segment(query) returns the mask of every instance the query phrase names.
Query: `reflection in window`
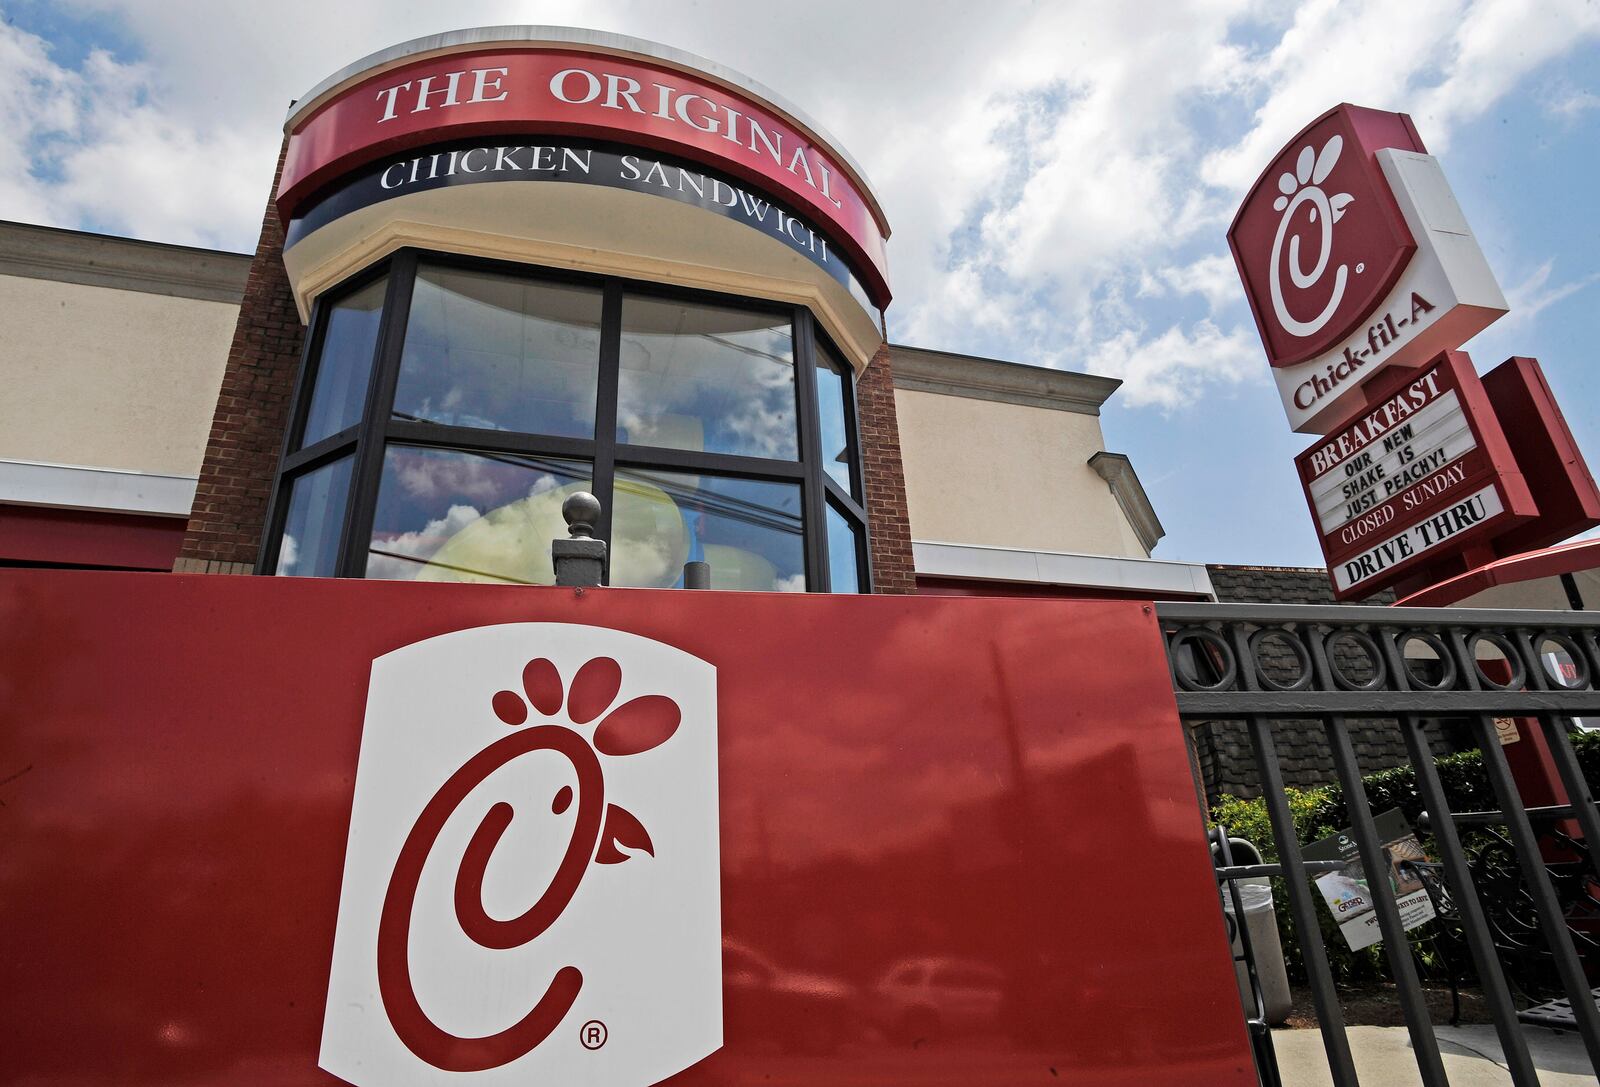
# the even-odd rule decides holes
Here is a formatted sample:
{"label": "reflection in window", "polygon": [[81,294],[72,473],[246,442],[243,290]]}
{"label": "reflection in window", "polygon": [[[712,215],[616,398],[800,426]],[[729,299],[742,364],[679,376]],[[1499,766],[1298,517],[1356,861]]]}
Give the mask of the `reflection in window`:
{"label": "reflection in window", "polygon": [[792,460],[798,457],[792,329],[790,320],[756,312],[664,300],[629,297],[623,303],[617,432],[618,442],[690,450]]}
{"label": "reflection in window", "polygon": [[709,564],[713,589],[768,591],[804,591],[806,587],[801,529],[801,502],[799,485],[726,478],[709,475],[621,469],[616,472],[611,555],[611,585],[667,588],[681,585],[683,563],[702,560]]}
{"label": "reflection in window", "polygon": [[848,493],[854,494],[850,468],[853,450],[849,441],[847,419],[847,402],[850,395],[849,370],[834,356],[833,352],[819,345],[815,369],[819,411],[822,463],[823,469]]}
{"label": "reflection in window", "polygon": [[568,494],[590,488],[590,466],[577,462],[511,454],[481,454],[392,445],[386,451],[365,572],[369,578],[431,581],[554,584],[550,542],[569,534],[560,508]]}
{"label": "reflection in window", "polygon": [[831,591],[835,593],[856,593],[860,591],[860,582],[857,553],[857,533],[829,501],[826,507],[827,533]]}
{"label": "reflection in window", "polygon": [[[851,371],[802,307],[661,288],[613,277],[558,275],[410,250],[320,300],[298,417],[303,432],[279,464],[270,560],[283,573],[539,584],[554,581],[549,545],[568,534],[559,506],[574,489],[594,489],[602,501],[613,585],[681,586],[684,562],[703,559],[720,588],[858,591],[868,579]],[[375,479],[358,480],[355,457],[379,459]],[[797,410],[802,392],[819,410]],[[362,526],[356,538],[340,539],[350,524]],[[384,311],[390,292],[402,305]]]}
{"label": "reflection in window", "polygon": [[417,272],[394,406],[394,417],[459,426],[587,438],[594,434],[602,298],[600,291],[504,275],[424,266]]}
{"label": "reflection in window", "polygon": [[328,313],[301,447],[309,446],[358,422],[363,415],[387,284],[387,279],[379,279],[334,305]]}
{"label": "reflection in window", "polygon": [[352,457],[346,456],[299,476],[291,486],[287,502],[287,510],[275,571],[277,575],[327,577],[336,575],[339,545],[349,489]]}

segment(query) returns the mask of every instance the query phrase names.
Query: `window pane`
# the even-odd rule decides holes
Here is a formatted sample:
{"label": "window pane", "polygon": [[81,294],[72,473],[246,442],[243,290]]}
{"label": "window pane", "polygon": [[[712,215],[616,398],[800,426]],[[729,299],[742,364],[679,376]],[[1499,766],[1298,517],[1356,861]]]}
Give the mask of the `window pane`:
{"label": "window pane", "polygon": [[423,266],[416,276],[394,406],[394,417],[468,427],[587,438],[594,434],[602,297],[598,290],[540,282],[522,277]]}
{"label": "window pane", "polygon": [[275,571],[276,575],[330,577],[336,573],[339,542],[348,496],[353,457],[347,456],[299,476],[290,486],[287,511]]}
{"label": "window pane", "polygon": [[857,593],[861,591],[857,557],[857,534],[848,521],[829,503],[827,507],[827,530],[831,591],[835,593]]}
{"label": "window pane", "polygon": [[591,467],[583,463],[507,454],[481,454],[393,445],[386,450],[366,568],[368,578],[461,582],[554,584],[551,541],[569,535],[560,508],[569,493],[590,488]]}
{"label": "window pane", "polygon": [[816,379],[820,421],[823,468],[845,490],[854,495],[850,469],[854,451],[849,440],[846,405],[850,387],[843,365],[834,358],[831,352],[819,347],[816,368]]}
{"label": "window pane", "polygon": [[369,383],[387,283],[387,279],[380,279],[334,305],[328,315],[301,447],[308,446],[358,422],[363,412]]}
{"label": "window pane", "polygon": [[611,585],[665,588],[682,585],[682,567],[686,561],[706,561],[711,567],[711,587],[718,590],[805,591],[800,492],[797,484],[752,481],[690,474],[618,469],[616,475],[611,556]]}
{"label": "window pane", "polygon": [[630,297],[623,302],[617,441],[635,444],[792,460],[798,457],[792,334],[789,320],[730,308]]}

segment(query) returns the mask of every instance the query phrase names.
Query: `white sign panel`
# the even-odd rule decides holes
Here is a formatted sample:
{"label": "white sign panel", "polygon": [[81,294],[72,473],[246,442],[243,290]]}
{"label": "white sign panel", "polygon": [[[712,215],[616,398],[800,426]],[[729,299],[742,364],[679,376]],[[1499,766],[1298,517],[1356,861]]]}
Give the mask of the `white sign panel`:
{"label": "white sign panel", "polygon": [[1336,585],[1342,591],[1378,576],[1399,563],[1446,543],[1459,534],[1505,511],[1496,489],[1492,484],[1365,551],[1335,565],[1332,571]]}
{"label": "white sign panel", "polygon": [[373,663],[357,774],[319,1064],[357,1087],[406,1087],[419,1084],[562,1085],[585,1083],[641,1087],[673,1075],[718,1050],[723,1040],[715,669],[671,646],[619,631],[578,625],[527,623],[462,630],[398,649]]}
{"label": "white sign panel", "polygon": [[1452,389],[1416,412],[1412,418],[1378,439],[1372,448],[1343,462],[1311,481],[1309,488],[1322,532],[1327,535],[1370,509],[1386,501],[1478,447],[1456,392]]}

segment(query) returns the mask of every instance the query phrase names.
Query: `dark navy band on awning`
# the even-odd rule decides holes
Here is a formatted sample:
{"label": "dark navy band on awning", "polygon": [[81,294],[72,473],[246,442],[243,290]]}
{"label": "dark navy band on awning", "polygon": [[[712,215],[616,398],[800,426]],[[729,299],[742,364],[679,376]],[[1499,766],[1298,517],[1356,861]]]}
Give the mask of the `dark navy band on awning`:
{"label": "dark navy band on awning", "polygon": [[696,164],[632,148],[526,137],[521,144],[513,138],[499,137],[492,140],[465,141],[410,151],[381,159],[309,202],[302,214],[287,223],[285,249],[336,219],[394,197],[452,186],[494,182],[552,182],[594,185],[645,193],[689,204],[742,223],[777,240],[820,267],[871,312],[876,309],[836,245],[808,219],[741,182]]}

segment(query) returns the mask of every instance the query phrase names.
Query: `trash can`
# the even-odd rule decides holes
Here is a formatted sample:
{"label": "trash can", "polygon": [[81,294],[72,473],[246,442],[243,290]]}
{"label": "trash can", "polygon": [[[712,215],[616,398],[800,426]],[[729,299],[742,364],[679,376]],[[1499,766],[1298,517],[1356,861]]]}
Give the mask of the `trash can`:
{"label": "trash can", "polygon": [[[1255,999],[1252,995],[1235,911],[1233,895],[1229,893],[1229,882],[1237,887],[1267,1023],[1277,1025],[1286,1021],[1292,1006],[1291,995],[1275,913],[1271,880],[1266,877],[1250,877],[1220,883],[1219,888],[1231,938],[1237,979],[1243,1003],[1252,1015],[1255,1010]],[[1233,865],[1253,865],[1262,863],[1259,851],[1246,839],[1230,838],[1229,844]]]}

